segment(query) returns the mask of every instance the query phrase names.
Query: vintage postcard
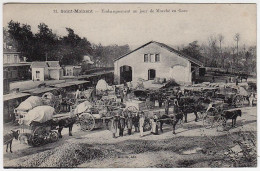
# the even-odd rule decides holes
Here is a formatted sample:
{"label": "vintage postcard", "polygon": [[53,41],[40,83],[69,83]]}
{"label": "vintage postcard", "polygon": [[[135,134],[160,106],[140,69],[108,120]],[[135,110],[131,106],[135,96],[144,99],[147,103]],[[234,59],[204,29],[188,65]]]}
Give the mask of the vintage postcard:
{"label": "vintage postcard", "polygon": [[256,64],[257,31],[256,27],[257,5],[253,3],[231,4],[131,3],[4,3],[3,7],[3,123],[3,168],[218,168],[257,167],[257,85]]}

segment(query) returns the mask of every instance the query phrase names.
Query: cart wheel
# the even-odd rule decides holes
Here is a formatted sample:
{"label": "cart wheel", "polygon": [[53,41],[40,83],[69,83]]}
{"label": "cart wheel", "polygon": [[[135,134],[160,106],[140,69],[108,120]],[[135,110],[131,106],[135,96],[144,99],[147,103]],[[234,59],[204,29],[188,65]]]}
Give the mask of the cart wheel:
{"label": "cart wheel", "polygon": [[93,117],[94,116],[88,113],[84,113],[80,115],[80,123],[81,129],[82,131],[86,131],[88,130],[90,131],[94,129],[95,125],[95,118]]}
{"label": "cart wheel", "polygon": [[151,129],[151,125],[149,119],[146,119],[144,123],[144,129],[143,127],[144,131],[144,132],[152,130]]}
{"label": "cart wheel", "polygon": [[220,116],[217,120],[217,131],[224,131],[226,128],[226,118],[222,116]]}
{"label": "cart wheel", "polygon": [[134,106],[130,106],[126,109],[129,113],[130,111],[133,115],[134,114],[138,112],[138,109]]}
{"label": "cart wheel", "polygon": [[32,137],[31,135],[30,142],[32,143],[29,143],[33,145],[32,146],[36,147],[41,145],[45,143],[46,143],[46,142],[48,135],[48,134],[45,127],[41,126],[38,127],[37,126],[33,132]]}
{"label": "cart wheel", "polygon": [[215,116],[209,116],[205,115],[203,118],[203,124],[204,128],[209,129],[213,127],[214,117]]}
{"label": "cart wheel", "polygon": [[54,106],[53,106],[55,110],[56,113],[60,113],[61,111],[61,107],[60,102],[56,101],[58,102],[55,102]]}
{"label": "cart wheel", "polygon": [[49,137],[50,135],[50,142],[55,142],[59,140],[59,134],[55,131],[51,131]]}
{"label": "cart wheel", "polygon": [[244,102],[244,99],[240,96],[236,96],[234,99],[233,104],[236,106],[234,107],[238,107],[238,108],[243,106]]}
{"label": "cart wheel", "polygon": [[198,112],[197,111],[198,120],[203,120],[203,118],[205,114],[206,113]]}

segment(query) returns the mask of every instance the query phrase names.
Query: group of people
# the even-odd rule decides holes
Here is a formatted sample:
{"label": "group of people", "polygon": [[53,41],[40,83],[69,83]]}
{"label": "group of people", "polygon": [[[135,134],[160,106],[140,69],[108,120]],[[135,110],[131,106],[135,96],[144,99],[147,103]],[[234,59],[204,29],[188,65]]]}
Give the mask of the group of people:
{"label": "group of people", "polygon": [[130,112],[127,113],[123,112],[118,112],[122,114],[117,114],[114,116],[113,116],[111,124],[111,129],[113,138],[116,138],[116,135],[118,132],[120,137],[124,136],[124,131],[126,127],[128,135],[131,135],[133,127],[134,127],[135,132],[140,132],[140,136],[142,137],[143,136],[145,120],[145,117],[143,112],[138,112],[134,114],[133,114]]}

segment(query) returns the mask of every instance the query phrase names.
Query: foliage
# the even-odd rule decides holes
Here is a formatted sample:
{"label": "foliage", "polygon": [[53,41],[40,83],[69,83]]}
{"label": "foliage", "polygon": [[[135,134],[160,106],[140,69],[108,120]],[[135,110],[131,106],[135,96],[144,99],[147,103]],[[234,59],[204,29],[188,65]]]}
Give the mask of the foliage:
{"label": "foliage", "polygon": [[181,49],[181,52],[194,58],[199,60],[204,63],[204,66],[224,68],[225,69],[232,72],[242,72],[250,74],[255,74],[256,72],[256,46],[248,46],[248,48],[245,44],[244,47],[239,47],[239,43],[240,39],[241,39],[240,34],[236,33],[234,37],[234,42],[237,46],[229,46],[223,47],[224,37],[223,35],[219,34],[217,38],[214,36],[210,36],[208,39],[208,43],[206,46],[205,44],[199,45],[198,41],[194,41],[185,46]]}
{"label": "foliage", "polygon": [[15,22],[11,20],[8,24],[8,28],[4,28],[4,42],[9,46],[13,46],[18,51],[20,51],[23,57],[27,57],[28,61],[33,61],[58,60],[63,65],[78,65],[83,64],[85,69],[89,69],[89,65],[85,66],[82,62],[84,55],[90,56],[95,63],[95,66],[104,67],[113,66],[113,59],[124,54],[125,53],[129,52],[129,45],[119,46],[118,45],[102,46],[101,44],[97,45],[92,45],[85,37],[81,37],[75,33],[72,28],[66,28],[68,34],[62,37],[55,34],[53,32],[45,23],[40,23],[38,26],[38,32],[34,34],[31,30],[31,26],[26,24],[20,24],[19,22]]}

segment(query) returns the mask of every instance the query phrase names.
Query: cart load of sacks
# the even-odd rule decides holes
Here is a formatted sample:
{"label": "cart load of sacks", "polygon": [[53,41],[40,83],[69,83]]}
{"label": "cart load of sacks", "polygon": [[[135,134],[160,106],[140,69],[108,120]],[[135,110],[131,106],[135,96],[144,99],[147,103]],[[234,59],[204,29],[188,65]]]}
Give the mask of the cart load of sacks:
{"label": "cart load of sacks", "polygon": [[[16,116],[20,124],[30,125],[33,122],[43,123],[49,120],[53,119],[53,116],[56,115],[55,110],[50,104],[51,104],[51,100],[53,99],[53,95],[50,93],[46,93],[45,96],[41,97],[35,96],[31,96],[21,103],[15,110]],[[85,112],[89,110],[92,106],[92,105],[89,101],[85,101],[76,106],[76,108],[72,111],[70,113],[71,117],[77,114]]]}

